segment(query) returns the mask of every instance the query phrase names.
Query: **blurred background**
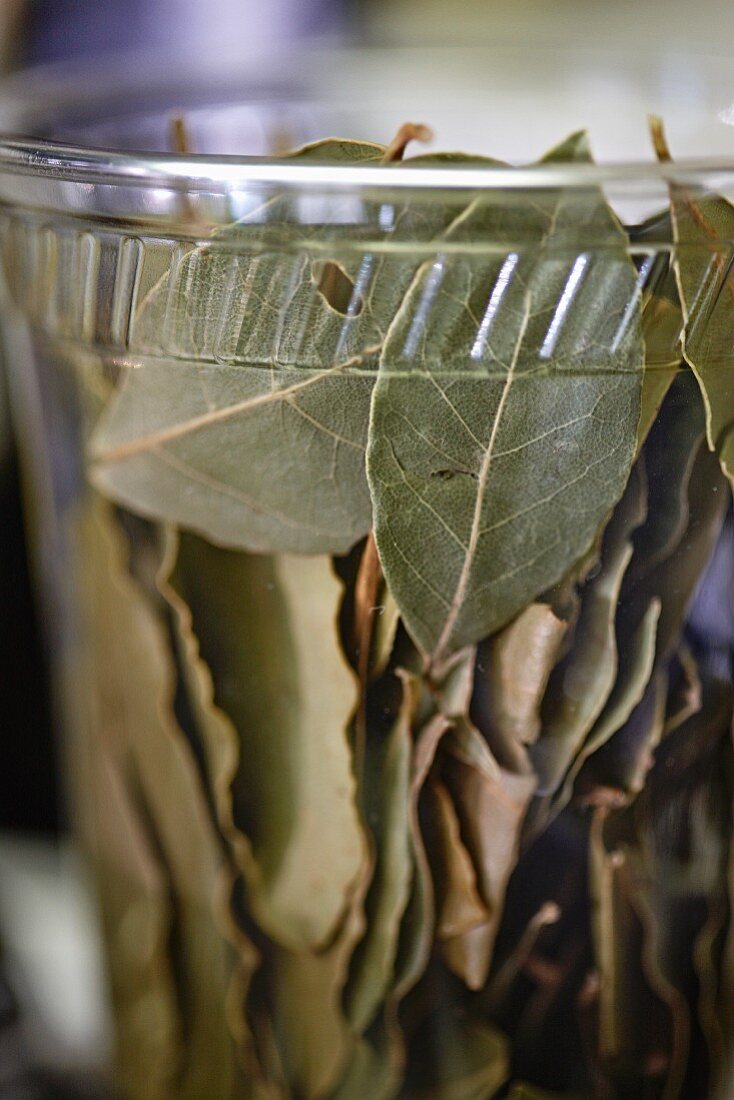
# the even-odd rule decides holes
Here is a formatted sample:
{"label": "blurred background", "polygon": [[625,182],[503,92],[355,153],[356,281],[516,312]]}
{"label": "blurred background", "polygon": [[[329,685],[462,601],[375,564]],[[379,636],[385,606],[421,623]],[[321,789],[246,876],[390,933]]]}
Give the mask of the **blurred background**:
{"label": "blurred background", "polygon": [[[0,375],[0,832],[0,1100],[24,1100],[104,1096],[103,1074],[109,1039],[103,972],[94,912],[69,840],[47,677],[41,617],[36,613],[25,552],[17,462],[4,386]],[[551,93],[537,70],[532,47],[582,44],[605,50],[621,59],[630,50],[659,57],[662,49],[670,52],[662,77],[696,97],[696,75],[675,60],[685,51],[730,55],[734,44],[734,4],[719,0],[691,5],[690,0],[531,0],[183,0],[0,0],[0,71],[7,74],[27,66],[83,59],[111,51],[184,49],[213,58],[236,43],[255,51],[311,39],[361,47],[513,44],[528,49],[519,57],[528,100]],[[593,86],[596,97],[625,94],[613,62]],[[646,104],[638,104],[642,148]],[[454,74],[443,72],[440,79],[448,86]],[[467,116],[463,127],[470,132],[474,122]]]}

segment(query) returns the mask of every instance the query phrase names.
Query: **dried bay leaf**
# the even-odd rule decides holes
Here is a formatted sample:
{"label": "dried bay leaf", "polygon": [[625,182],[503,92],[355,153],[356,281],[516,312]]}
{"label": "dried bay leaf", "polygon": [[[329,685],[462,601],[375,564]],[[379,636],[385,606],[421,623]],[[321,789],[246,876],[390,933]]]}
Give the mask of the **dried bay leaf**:
{"label": "dried bay leaf", "polygon": [[486,776],[490,782],[500,779],[501,769],[482,733],[472,722],[458,717],[447,735],[445,741],[446,750],[463,763],[475,768]]}
{"label": "dried bay leaf", "polygon": [[439,675],[430,677],[429,684],[436,703],[441,713],[454,722],[465,719],[468,714],[475,686],[475,673],[477,658],[477,649],[473,646],[467,646],[453,654],[451,660],[446,663]]}
{"label": "dried bay leaf", "polygon": [[373,628],[372,649],[370,660],[370,666],[373,676],[378,677],[385,671],[392,655],[400,622],[399,609],[391,593],[383,583],[379,596],[380,601]]}
{"label": "dried bay leaf", "polygon": [[213,712],[235,726],[240,752],[232,782],[234,825],[250,840],[251,856],[244,850],[240,867],[250,887],[252,911],[267,933],[295,951],[323,945],[331,938],[346,910],[364,866],[365,842],[356,808],[346,731],[357,703],[356,683],[340,651],[336,621],[341,592],[327,560],[321,558],[263,557],[219,549],[193,535],[181,534],[176,562],[168,582],[190,610],[201,659],[210,671],[213,687]]}
{"label": "dried bay leaf", "polygon": [[[183,1031],[171,1095],[194,1098],[206,1094],[233,1098],[243,1085],[226,1013],[229,991],[238,966],[250,970],[256,963],[255,951],[242,934],[234,945],[229,927],[221,928],[215,909],[217,896],[227,881],[228,871],[208,809],[193,756],[173,714],[174,672],[168,651],[165,631],[127,571],[124,540],[107,505],[94,498],[79,522],[88,599],[97,718],[94,736],[108,741],[118,774],[116,794],[123,778],[137,805],[138,828],[148,832],[160,863],[158,887],[152,882],[129,901],[129,910],[117,911],[110,957],[113,969],[120,963],[117,979],[118,1018],[131,1046],[123,1052],[127,1072],[141,1073],[141,1083],[134,1095],[157,1095],[155,1081],[172,1068],[156,1045],[162,1038],[149,1018],[135,1022],[147,1002],[162,1007],[159,980],[135,974],[138,961],[147,960],[145,921],[158,890],[171,897],[165,949],[171,963]],[[130,948],[119,958],[120,936],[134,936]],[[99,860],[110,858],[99,851]]]}
{"label": "dried bay leaf", "polygon": [[669,253],[669,245],[672,238],[671,217],[667,214],[662,217],[658,216],[640,230],[630,232],[631,245],[633,249],[643,246],[645,251],[639,261],[640,277],[643,282],[642,293],[642,324],[645,347],[645,370],[642,387],[640,420],[638,427],[638,452],[642,448],[666,394],[681,368],[684,322],[673,261]]}
{"label": "dried bay leaf", "polygon": [[[115,1018],[114,1065],[121,1085],[131,1096],[149,1095],[152,1100],[173,1100],[183,1038],[168,945],[171,933],[172,916],[166,876],[140,818],[139,809],[129,790],[129,781],[121,771],[119,748],[111,750],[106,737],[89,736],[83,750],[77,745],[72,755],[75,776],[77,825],[99,897],[102,931],[107,947],[107,972]],[[102,706],[94,720],[104,719]]]}
{"label": "dried bay leaf", "polygon": [[373,1019],[392,986],[401,921],[409,899],[414,870],[410,815],[410,793],[412,742],[411,723],[414,709],[413,686],[405,681],[399,716],[379,750],[367,749],[365,788],[364,802],[375,811],[366,813],[375,848],[374,870],[365,901],[366,932],[354,955],[346,996],[347,1016],[356,1034],[362,1034]]}
{"label": "dried bay leaf", "polygon": [[623,849],[608,850],[604,838],[605,810],[599,809],[595,813],[590,835],[589,852],[590,891],[593,900],[592,925],[597,967],[599,971],[599,1048],[611,1074],[622,1087],[633,1087],[645,1075],[648,1037],[662,1028],[664,1036],[668,1018],[663,1007],[646,980],[643,960],[644,942],[644,927],[631,899],[632,890],[626,865],[627,856]]}
{"label": "dried bay leaf", "polygon": [[[707,964],[701,953],[722,925],[721,913],[726,904],[725,872],[729,849],[732,758],[729,736],[732,702],[731,688],[719,681],[704,680],[702,707],[661,744],[654,767],[633,809],[634,844],[629,851],[629,866],[635,888],[638,909],[645,912],[649,928],[650,973],[654,988],[667,989],[678,1033],[677,1058],[669,1077],[678,1079],[678,1094],[685,1096],[695,1090],[702,1062],[708,1059],[703,1032],[707,1032],[718,1058],[721,1054],[717,1020],[711,1030],[704,1015],[714,1013],[717,979],[712,975],[713,958]],[[671,1095],[677,1094],[670,1082]]]}
{"label": "dried bay leaf", "polygon": [[394,1004],[403,999],[421,977],[429,960],[435,932],[435,898],[430,867],[421,831],[418,805],[422,789],[432,766],[440,743],[450,728],[451,722],[442,714],[435,714],[419,732],[416,738],[412,758],[409,811],[414,870],[411,894],[401,926],[392,996]]}
{"label": "dried bay leaf", "polygon": [[[332,307],[311,275],[311,258],[281,252],[259,255],[263,231],[283,217],[286,198],[274,199],[252,214],[250,237],[240,224],[221,232],[215,247],[205,245],[188,253],[148,292],[134,321],[132,345],[145,356],[136,370],[130,370],[98,426],[91,443],[93,481],[105,494],[143,514],[187,525],[219,543],[261,551],[344,552],[369,528],[371,508],[364,476],[364,457],[371,380],[345,375],[342,364],[353,356],[349,350],[333,358],[357,320],[356,353],[379,340],[379,326],[365,331],[365,319],[345,317]],[[380,160],[385,148],[363,143],[335,140],[308,145],[294,156],[356,163]],[[281,225],[283,243],[300,236],[298,225]],[[230,248],[251,246],[254,251],[239,255],[222,247],[229,237]]]}
{"label": "dried bay leaf", "polygon": [[494,1095],[507,1078],[509,1071],[509,1045],[504,1035],[489,1024],[465,1018],[455,1007],[447,1005],[433,1012],[416,1038],[415,1044],[420,1056],[413,1061],[415,1081],[411,1080],[405,1092],[406,1100],[486,1100]]}
{"label": "dried bay leaf", "polygon": [[[375,513],[375,534],[385,574],[411,635],[435,664],[504,625],[542,591],[558,581],[590,545],[604,516],[623,492],[634,452],[644,358],[636,272],[627,255],[625,236],[599,193],[543,192],[525,204],[517,199],[470,205],[442,235],[447,245],[461,242],[507,244],[507,252],[489,258],[440,253],[421,267],[390,327],[373,396],[367,466]],[[575,135],[545,159],[561,161],[590,159],[584,136]],[[583,251],[591,237],[604,245],[604,263]]]}
{"label": "dried bay leaf", "polygon": [[498,767],[498,775],[492,779],[486,773],[447,753],[442,766],[442,778],[451,794],[460,825],[460,834],[472,860],[480,896],[488,911],[489,919],[468,933],[468,941],[463,945],[468,959],[473,962],[472,988],[479,988],[486,978],[503,909],[506,885],[518,858],[520,834],[526,810],[533,793],[536,781],[534,775],[516,775]]}
{"label": "dried bay leaf", "polygon": [[604,788],[634,796],[643,788],[647,774],[653,763],[653,753],[663,734],[665,722],[665,710],[668,682],[664,673],[658,670],[651,678],[642,697],[621,727],[587,760],[578,777],[577,786],[583,799],[583,791]]}
{"label": "dried bay leaf", "polygon": [[342,138],[327,138],[308,143],[285,155],[285,159],[296,159],[304,161],[312,160],[318,162],[341,162],[353,164],[366,163],[373,163],[381,161],[386,153],[387,147],[381,144]]}
{"label": "dried bay leaf", "polygon": [[[135,511],[192,528],[218,544],[263,552],[344,553],[371,527],[371,503],[364,471],[370,397],[379,348],[419,263],[406,249],[389,251],[390,242],[419,242],[437,235],[455,215],[461,203],[371,206],[370,213],[347,218],[325,210],[334,220],[304,224],[291,195],[284,193],[261,205],[210,242],[183,255],[143,301],[133,325],[132,348],[139,365],[128,373],[99,423],[90,444],[92,479],[103,492]],[[320,159],[355,157],[356,162],[374,158],[360,143],[324,142],[317,152]],[[355,241],[365,239],[365,252],[355,256]],[[326,283],[339,283],[338,302]],[[376,235],[381,243],[377,252],[368,247]]]}
{"label": "dried bay leaf", "polygon": [[660,600],[652,599],[635,631],[628,637],[624,635],[624,646],[618,643],[619,661],[617,674],[611,693],[569,770],[562,785],[554,799],[554,813],[566,805],[572,795],[574,783],[586,761],[606,743],[627,721],[642,699],[653,672],[656,654],[656,642],[661,611]]}
{"label": "dried bay leaf", "polygon": [[436,936],[442,944],[442,952],[447,965],[473,989],[480,988],[484,981],[488,964],[472,965],[477,962],[465,952],[465,934],[488,922],[489,910],[479,895],[476,876],[471,858],[462,841],[459,821],[450,793],[442,782],[436,777],[429,782],[426,789],[426,819],[431,824],[427,845],[436,880],[437,910]]}
{"label": "dried bay leaf", "polygon": [[277,946],[273,948],[268,973],[273,1032],[290,1095],[312,1100],[330,1096],[349,1064],[354,1046],[354,1038],[341,1003],[351,956],[365,927],[360,905],[354,903],[333,944],[324,952],[302,951],[296,952]]}
{"label": "dried bay leaf", "polygon": [[710,559],[721,531],[730,499],[730,495],[716,459],[703,444],[698,449],[687,482],[687,526],[677,547],[635,584],[633,577],[629,589],[624,586],[620,608],[621,629],[627,637],[636,629],[641,611],[651,599],[661,602],[657,649],[658,662],[666,662],[678,647],[685,618],[699,580]]}
{"label": "dried bay leaf", "polygon": [[483,644],[479,649],[477,679],[480,675],[486,680],[483,714],[491,730],[487,735],[491,741],[509,745],[529,746],[536,741],[541,729],[540,705],[551,673],[567,630],[567,623],[558,617],[550,605],[542,603],[531,603],[510,624]]}
{"label": "dried bay leaf", "polygon": [[[670,185],[672,223],[676,248],[674,262],[685,322],[683,351],[699,382],[706,410],[706,431],[710,448],[720,452],[725,473],[732,479],[731,451],[734,422],[734,276],[732,269],[734,250],[734,206],[722,196],[673,181]],[[653,142],[660,161],[671,160],[660,119],[650,118]]]}
{"label": "dried bay leaf", "polygon": [[[720,985],[721,946],[725,939],[728,922],[728,905],[709,902],[705,921],[695,939],[693,954],[694,968],[700,991],[697,1006],[697,1016],[706,1043],[708,1058],[709,1080],[716,1083],[711,1089],[711,1094],[716,1096],[715,1088],[721,1085],[720,1076],[722,1067],[726,1064],[726,1042],[722,1016],[718,1009],[717,1001]],[[720,1095],[726,1096],[726,1089]]]}
{"label": "dried bay leaf", "polygon": [[636,468],[604,534],[599,572],[584,587],[580,614],[570,651],[552,672],[544,705],[542,735],[531,751],[533,766],[538,776],[538,793],[545,796],[555,790],[599,717],[613,687],[617,671],[617,650],[615,619],[622,579],[632,556],[631,535],[644,520],[646,511],[646,493],[642,478]]}
{"label": "dried bay leaf", "polygon": [[368,377],[344,376],[332,368],[319,372],[216,366],[200,363],[173,363],[149,361],[128,373],[98,427],[92,443],[92,478],[97,488],[125,506],[150,517],[182,523],[222,545],[300,553],[345,552],[370,526],[371,508],[364,473],[367,420],[372,383]]}
{"label": "dried bay leaf", "polygon": [[512,1085],[511,1091],[507,1094],[507,1100],[584,1100],[580,1094],[564,1092],[565,1093],[551,1092],[540,1088],[534,1085],[523,1082],[517,1082]]}
{"label": "dried bay leaf", "polygon": [[392,1056],[390,1040],[384,1028],[378,1042],[361,1039],[355,1043],[351,1062],[338,1086],[332,1095],[331,1100],[355,1100],[362,1097],[372,1100],[391,1100],[396,1096],[399,1086],[400,1072]]}
{"label": "dried bay leaf", "polygon": [[630,571],[630,580],[641,577],[673,553],[683,537],[689,520],[688,491],[690,480],[704,430],[704,418],[701,400],[692,374],[688,372],[677,376],[668,393],[660,414],[649,435],[644,453],[645,472],[647,477],[650,505],[645,522],[634,535],[635,560]]}

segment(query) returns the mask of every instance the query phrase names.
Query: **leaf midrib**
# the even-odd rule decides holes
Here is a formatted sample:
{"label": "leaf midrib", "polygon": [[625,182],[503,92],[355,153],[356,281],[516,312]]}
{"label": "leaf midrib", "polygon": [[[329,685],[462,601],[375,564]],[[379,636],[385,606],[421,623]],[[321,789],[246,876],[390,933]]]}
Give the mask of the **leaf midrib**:
{"label": "leaf midrib", "polygon": [[525,291],[523,313],[505,383],[496,409],[489,440],[482,461],[479,473],[476,497],[468,546],[446,619],[432,657],[434,665],[442,659],[464,604],[482,532],[482,516],[488,481],[495,452],[495,446],[505,407],[513,384],[521,350],[531,315],[531,302],[530,291]]}

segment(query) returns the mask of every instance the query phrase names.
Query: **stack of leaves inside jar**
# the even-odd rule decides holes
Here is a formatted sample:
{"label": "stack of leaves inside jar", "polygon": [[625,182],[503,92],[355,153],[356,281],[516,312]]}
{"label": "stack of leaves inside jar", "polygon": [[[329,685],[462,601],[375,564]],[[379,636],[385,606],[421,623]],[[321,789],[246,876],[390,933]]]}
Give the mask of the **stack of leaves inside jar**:
{"label": "stack of leaves inside jar", "polygon": [[[339,197],[274,194],[211,239],[167,255],[142,288],[131,331],[132,367],[79,366],[80,390],[90,420],[89,471],[94,490],[75,524],[90,626],[95,717],[78,772],[108,937],[121,1078],[130,1096],[477,1100],[492,1097],[724,1097],[733,1086],[734,927],[730,930],[734,577],[731,489],[734,466],[734,209],[725,198],[671,183],[669,208],[639,226],[623,227],[596,185],[404,195],[339,204]],[[365,165],[402,156],[405,134],[395,147],[327,140],[292,156]],[[546,167],[591,161],[585,134],[575,134],[542,158]],[[497,163],[449,154],[405,158],[407,166]],[[657,152],[668,158],[660,125],[654,124]],[[392,168],[374,168],[381,186]]]}

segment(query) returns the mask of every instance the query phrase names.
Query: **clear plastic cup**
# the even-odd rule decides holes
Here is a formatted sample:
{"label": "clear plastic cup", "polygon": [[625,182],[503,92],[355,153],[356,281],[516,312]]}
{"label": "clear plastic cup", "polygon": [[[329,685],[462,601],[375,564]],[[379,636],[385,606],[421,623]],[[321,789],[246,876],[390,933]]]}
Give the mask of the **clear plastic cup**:
{"label": "clear plastic cup", "polygon": [[[19,135],[0,139],[0,249],[4,282],[3,328],[67,750],[67,774],[80,838],[96,875],[116,1026],[115,1085],[128,1097],[416,1097],[728,1095],[732,969],[729,925],[733,596],[731,493],[734,423],[731,193],[734,162],[726,157],[726,62],[509,50],[423,54],[318,53],[249,64],[239,81],[222,65],[122,63],[102,72],[43,72],[6,87],[3,125]],[[434,125],[443,145],[528,162],[559,141],[543,162],[521,167],[461,157],[382,163],[391,134],[407,118]],[[646,111],[666,113],[676,162],[644,153]],[[173,115],[183,115],[189,150],[167,152]],[[321,146],[291,158],[283,150],[331,135],[362,143]],[[584,137],[566,132],[586,123],[603,163],[592,163]]]}

